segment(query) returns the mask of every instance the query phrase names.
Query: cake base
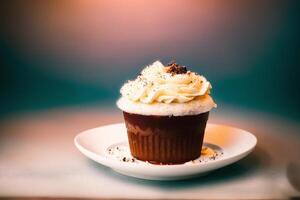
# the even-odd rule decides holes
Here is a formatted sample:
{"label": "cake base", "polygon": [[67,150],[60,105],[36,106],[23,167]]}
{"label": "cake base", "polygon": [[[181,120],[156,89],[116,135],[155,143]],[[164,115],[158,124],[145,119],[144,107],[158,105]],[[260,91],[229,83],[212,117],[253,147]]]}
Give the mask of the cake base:
{"label": "cake base", "polygon": [[197,158],[200,156],[202,147],[205,129],[209,114],[209,112],[202,113],[197,115],[173,116],[158,116],[150,115],[148,116],[123,112],[128,135],[129,144],[131,153],[137,159],[157,164],[181,164]]}

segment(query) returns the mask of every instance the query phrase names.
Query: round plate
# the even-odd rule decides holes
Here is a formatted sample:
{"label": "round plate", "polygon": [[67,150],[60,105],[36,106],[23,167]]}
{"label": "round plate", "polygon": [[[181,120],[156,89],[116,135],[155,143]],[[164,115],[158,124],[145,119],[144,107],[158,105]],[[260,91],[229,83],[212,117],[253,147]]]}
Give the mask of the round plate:
{"label": "round plate", "polygon": [[228,126],[213,124],[207,124],[204,140],[204,143],[200,158],[183,164],[173,165],[157,165],[135,159],[131,157],[129,149],[125,123],[120,123],[118,124],[112,124],[88,130],[77,135],[74,140],[75,144],[79,151],[89,158],[120,173],[125,175],[144,179],[157,180],[173,180],[190,178],[212,170],[220,168],[235,162],[249,154],[254,148],[257,142],[256,136],[244,130]]}

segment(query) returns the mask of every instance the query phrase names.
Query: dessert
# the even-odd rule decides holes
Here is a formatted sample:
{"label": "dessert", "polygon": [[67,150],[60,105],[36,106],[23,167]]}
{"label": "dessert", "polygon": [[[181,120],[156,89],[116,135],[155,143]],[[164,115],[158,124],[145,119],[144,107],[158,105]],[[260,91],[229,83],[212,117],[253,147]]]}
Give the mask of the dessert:
{"label": "dessert", "polygon": [[211,85],[204,77],[196,73],[187,70],[186,66],[181,66],[174,62],[172,62],[165,66],[161,62],[157,61],[151,65],[146,67],[136,79],[128,82],[123,85],[120,91],[122,96],[117,102],[117,106],[123,111],[128,137],[131,154],[137,159],[157,164],[180,164],[197,158],[200,156],[206,124],[209,116],[209,111],[216,106],[210,95]]}

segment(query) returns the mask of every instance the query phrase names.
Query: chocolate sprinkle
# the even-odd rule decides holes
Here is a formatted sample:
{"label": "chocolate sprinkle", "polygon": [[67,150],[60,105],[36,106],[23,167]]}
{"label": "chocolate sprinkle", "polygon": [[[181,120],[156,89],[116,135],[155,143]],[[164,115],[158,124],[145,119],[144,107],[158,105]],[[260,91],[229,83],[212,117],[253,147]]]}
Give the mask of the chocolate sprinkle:
{"label": "chocolate sprinkle", "polygon": [[174,61],[173,61],[169,63],[168,62],[167,68],[168,66],[167,73],[171,73],[172,75],[179,74],[183,74],[187,73],[187,69],[186,66],[181,66]]}

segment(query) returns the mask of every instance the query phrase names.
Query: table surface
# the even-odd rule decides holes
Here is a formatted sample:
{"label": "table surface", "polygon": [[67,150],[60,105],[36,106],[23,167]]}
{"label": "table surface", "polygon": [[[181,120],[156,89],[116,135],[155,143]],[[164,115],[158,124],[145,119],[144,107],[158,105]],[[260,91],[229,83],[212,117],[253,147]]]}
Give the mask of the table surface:
{"label": "table surface", "polygon": [[226,124],[248,130],[256,135],[258,139],[258,145],[250,155],[236,163],[203,176],[194,179],[177,181],[149,181],[123,176],[84,157],[75,147],[72,139],[80,132],[87,129],[107,124],[121,122],[123,117],[120,112],[94,107],[69,107],[36,112],[25,113],[8,117],[0,121],[0,197],[53,197],[104,198],[175,199],[222,199],[226,198],[245,199],[279,199],[300,196],[299,187],[300,174],[299,159],[300,147],[299,143],[300,135],[300,124],[266,114],[236,109],[223,110],[211,113],[209,122],[214,123]]}

